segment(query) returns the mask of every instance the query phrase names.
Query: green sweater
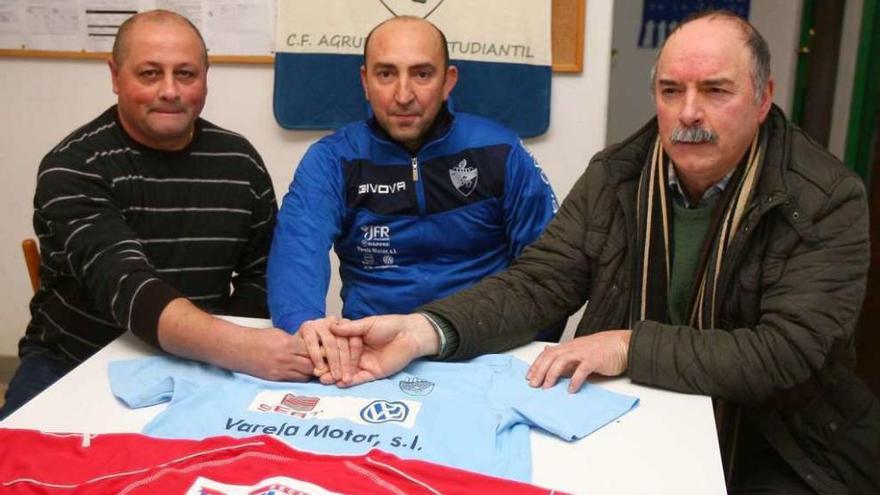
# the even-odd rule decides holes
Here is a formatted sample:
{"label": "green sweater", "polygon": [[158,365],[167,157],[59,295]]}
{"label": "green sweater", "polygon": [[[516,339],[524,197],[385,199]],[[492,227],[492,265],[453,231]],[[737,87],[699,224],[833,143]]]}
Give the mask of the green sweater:
{"label": "green sweater", "polygon": [[687,208],[676,201],[672,201],[673,206],[672,263],[669,288],[667,300],[670,323],[677,325],[686,325],[689,319],[688,310],[692,296],[701,249],[710,224],[716,201],[694,208]]}

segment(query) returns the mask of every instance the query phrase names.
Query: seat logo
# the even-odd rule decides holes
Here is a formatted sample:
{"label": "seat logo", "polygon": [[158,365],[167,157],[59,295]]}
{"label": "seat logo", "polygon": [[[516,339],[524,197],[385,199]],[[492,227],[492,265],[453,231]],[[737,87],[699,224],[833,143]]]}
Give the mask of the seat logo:
{"label": "seat logo", "polygon": [[296,395],[288,392],[281,401],[281,405],[286,406],[296,411],[304,412],[308,412],[313,410],[320,400],[320,398],[314,396]]}
{"label": "seat logo", "polygon": [[463,159],[457,166],[449,170],[450,178],[454,186],[462,195],[466,197],[470,195],[476,187],[478,180],[478,169],[475,167],[468,167],[467,160]]}
{"label": "seat logo", "polygon": [[368,423],[379,424],[389,422],[404,422],[409,414],[409,408],[404,402],[398,401],[374,400],[360,411],[360,417]]}

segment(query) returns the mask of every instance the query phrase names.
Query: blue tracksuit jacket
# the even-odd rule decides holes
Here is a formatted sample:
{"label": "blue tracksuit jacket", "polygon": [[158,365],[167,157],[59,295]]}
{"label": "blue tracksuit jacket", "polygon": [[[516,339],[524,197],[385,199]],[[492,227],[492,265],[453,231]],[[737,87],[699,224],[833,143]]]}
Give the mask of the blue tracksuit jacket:
{"label": "blue tracksuit jacket", "polygon": [[467,114],[449,112],[443,109],[422,148],[414,155],[389,138],[373,119],[346,126],[312,145],[301,161],[280,209],[268,265],[269,306],[274,325],[294,333],[305,320],[323,317],[330,275],[329,251],[332,246],[339,256],[344,316],[353,319],[376,314],[407,313],[421,305],[453,293],[505,268],[520,252],[540,234],[557,209],[557,201],[543,172],[513,132],[490,120]]}

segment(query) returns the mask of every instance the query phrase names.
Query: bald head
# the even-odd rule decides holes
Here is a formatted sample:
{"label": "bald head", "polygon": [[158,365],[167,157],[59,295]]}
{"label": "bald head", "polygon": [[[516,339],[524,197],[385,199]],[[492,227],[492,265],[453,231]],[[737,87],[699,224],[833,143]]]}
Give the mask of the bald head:
{"label": "bald head", "polygon": [[765,91],[770,77],[770,54],[767,42],[754,26],[746,20],[732,12],[724,10],[706,10],[692,15],[684,19],[672,32],[666,39],[658,52],[654,67],[652,69],[651,77],[652,89],[656,83],[656,75],[657,63],[660,59],[669,41],[688,25],[695,22],[729,22],[741,32],[743,45],[748,48],[751,61],[750,68],[752,83],[757,98]]}
{"label": "bald head", "polygon": [[129,49],[130,35],[134,27],[143,24],[176,24],[190,29],[197,37],[201,45],[203,56],[203,62],[207,68],[208,62],[207,49],[203,38],[197,28],[186,18],[176,13],[165,10],[158,9],[140,13],[133,16],[126,20],[119,28],[114,43],[112,51],[112,59],[114,64],[118,67],[122,65],[128,53]]}
{"label": "bald head", "polygon": [[437,28],[423,19],[414,17],[398,17],[378,25],[370,34],[365,46],[365,59],[361,71],[361,79],[366,98],[370,104],[376,121],[391,137],[413,153],[420,148],[440,111],[457,81],[458,75],[457,68],[449,65],[445,38]]}
{"label": "bald head", "polygon": [[364,65],[368,67],[368,55],[370,51],[371,41],[374,37],[374,35],[391,27],[400,23],[411,23],[417,25],[421,24],[430,29],[434,33],[437,44],[441,47],[443,55],[444,68],[448,67],[450,62],[447,41],[444,33],[432,23],[422,18],[414,16],[397,16],[384,21],[373,28],[367,36],[364,45]]}

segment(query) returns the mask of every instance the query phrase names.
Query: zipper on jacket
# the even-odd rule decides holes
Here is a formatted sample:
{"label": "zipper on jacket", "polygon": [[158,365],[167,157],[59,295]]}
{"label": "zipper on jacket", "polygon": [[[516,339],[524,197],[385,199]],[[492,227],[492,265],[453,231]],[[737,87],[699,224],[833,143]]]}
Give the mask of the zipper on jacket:
{"label": "zipper on jacket", "polygon": [[418,168],[419,164],[418,157],[414,155],[411,157],[411,161],[413,185],[415,189],[417,205],[418,207],[419,215],[423,217],[426,215],[426,203],[425,198],[424,185],[419,182],[419,172]]}

